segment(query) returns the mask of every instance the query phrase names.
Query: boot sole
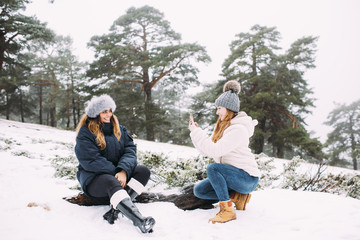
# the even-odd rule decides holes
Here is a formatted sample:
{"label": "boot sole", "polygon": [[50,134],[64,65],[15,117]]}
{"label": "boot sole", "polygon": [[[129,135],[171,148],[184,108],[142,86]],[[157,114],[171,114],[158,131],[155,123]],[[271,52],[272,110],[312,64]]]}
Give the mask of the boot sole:
{"label": "boot sole", "polygon": [[236,216],[235,218],[225,221],[214,221],[210,220],[208,221],[213,223],[211,224],[220,223],[224,223],[234,220],[236,220]]}

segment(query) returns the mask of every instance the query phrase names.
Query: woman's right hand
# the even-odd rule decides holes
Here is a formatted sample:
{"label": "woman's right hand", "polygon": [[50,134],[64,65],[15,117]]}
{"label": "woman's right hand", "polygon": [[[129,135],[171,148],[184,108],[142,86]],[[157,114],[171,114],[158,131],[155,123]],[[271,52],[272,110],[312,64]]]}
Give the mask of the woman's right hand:
{"label": "woman's right hand", "polygon": [[127,187],[126,186],[126,182],[127,178],[126,172],[123,170],[119,171],[121,172],[116,173],[116,175],[115,176],[123,188]]}
{"label": "woman's right hand", "polygon": [[189,129],[191,131],[193,131],[197,126],[198,128],[198,124],[195,122],[194,121],[193,115],[191,114],[190,114]]}

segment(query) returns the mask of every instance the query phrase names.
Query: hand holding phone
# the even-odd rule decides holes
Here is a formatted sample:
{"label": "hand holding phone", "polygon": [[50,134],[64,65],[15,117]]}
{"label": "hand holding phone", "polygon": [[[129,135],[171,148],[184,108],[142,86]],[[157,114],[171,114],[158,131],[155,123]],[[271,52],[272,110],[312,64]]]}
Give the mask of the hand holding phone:
{"label": "hand holding phone", "polygon": [[194,119],[192,113],[190,113],[190,124],[194,123]]}
{"label": "hand holding phone", "polygon": [[194,128],[198,127],[198,125],[195,121],[194,123],[194,119],[193,116],[190,112],[190,115],[189,128],[191,132]]}

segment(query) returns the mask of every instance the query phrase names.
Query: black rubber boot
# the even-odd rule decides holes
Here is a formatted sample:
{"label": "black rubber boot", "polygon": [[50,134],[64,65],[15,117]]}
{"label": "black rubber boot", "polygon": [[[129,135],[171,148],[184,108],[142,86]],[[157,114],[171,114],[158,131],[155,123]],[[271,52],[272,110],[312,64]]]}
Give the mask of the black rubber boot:
{"label": "black rubber boot", "polygon": [[117,209],[115,209],[111,206],[113,205],[110,205],[110,210],[103,215],[104,220],[108,221],[109,224],[114,224],[115,220],[119,219],[118,218],[118,214],[121,212]]}
{"label": "black rubber boot", "polygon": [[[108,221],[109,224],[114,224],[115,220],[119,219],[118,218],[118,215],[120,211],[118,209],[114,209],[111,204],[110,206],[110,210],[106,212],[103,216],[104,220]],[[133,189],[127,186],[125,189],[130,197],[133,202],[138,195]]]}
{"label": "black rubber boot", "polygon": [[138,195],[133,189],[127,186],[125,189],[130,197],[133,202],[134,200]]}
{"label": "black rubber boot", "polygon": [[133,203],[130,198],[125,198],[117,205],[117,209],[124,215],[132,221],[134,225],[138,227],[141,231],[143,233],[150,233],[154,231],[152,229],[156,221],[151,217],[143,217],[137,208]]}

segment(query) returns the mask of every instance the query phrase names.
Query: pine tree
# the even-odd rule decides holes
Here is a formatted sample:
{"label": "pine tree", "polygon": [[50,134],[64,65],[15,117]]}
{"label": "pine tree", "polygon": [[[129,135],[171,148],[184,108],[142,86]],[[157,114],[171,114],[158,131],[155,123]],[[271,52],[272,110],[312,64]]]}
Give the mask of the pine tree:
{"label": "pine tree", "polygon": [[191,64],[194,62],[206,62],[211,60],[206,53],[205,48],[197,44],[182,44],[180,35],[171,29],[169,22],[164,19],[164,15],[156,9],[148,6],[138,8],[131,8],[127,10],[126,14],[118,18],[111,27],[110,33],[100,36],[94,36],[89,44],[95,51],[95,56],[96,60],[91,64],[87,75],[93,79],[101,80],[102,84],[112,82],[118,84],[129,83],[140,85],[144,95],[143,102],[144,106],[146,139],[151,140],[155,140],[155,134],[154,127],[156,122],[160,120],[157,116],[153,114],[154,108],[152,93],[153,88],[160,82],[165,82],[170,85],[180,85],[184,88],[188,88],[192,84],[198,82],[196,77],[198,70]]}
{"label": "pine tree", "polygon": [[331,155],[331,159],[330,164],[335,165],[347,165],[348,159],[352,160],[353,169],[356,170],[358,169],[358,160],[360,156],[360,99],[348,105],[338,105],[328,116],[328,120],[324,123],[328,125],[334,127],[334,130],[328,134],[328,138],[326,142],[326,146],[327,146]]}
{"label": "pine tree", "polygon": [[[294,42],[284,54],[279,53],[280,49],[279,44],[280,34],[275,27],[271,28],[255,25],[249,33],[239,33],[230,45],[230,54],[223,63],[222,74],[224,78],[210,88],[211,96],[207,97],[203,92],[198,96],[201,102],[213,103],[216,97],[222,93],[222,87],[227,80],[238,80],[242,87],[240,95],[240,108],[253,118],[257,119],[259,123],[252,138],[251,146],[255,153],[270,151],[274,156],[283,157],[288,153],[309,155],[318,159],[322,159],[321,144],[317,139],[311,139],[304,128],[304,115],[310,112],[309,108],[313,106],[312,99],[308,97],[312,93],[303,77],[305,71],[314,67],[314,56],[317,37],[304,37]],[[214,124],[215,118],[210,117]]]}
{"label": "pine tree", "polygon": [[[0,93],[6,97],[1,98],[1,109],[8,119],[9,119],[12,108],[19,108],[24,110],[24,105],[18,105],[25,101],[21,87],[26,85],[25,81],[31,69],[23,63],[26,58],[23,53],[24,50],[31,45],[33,40],[40,40],[45,42],[49,42],[54,38],[54,33],[46,27],[46,24],[41,22],[34,17],[25,16],[19,12],[25,9],[25,4],[30,2],[27,0],[2,0],[0,3]],[[21,114],[25,114],[25,113],[20,110]]]}

